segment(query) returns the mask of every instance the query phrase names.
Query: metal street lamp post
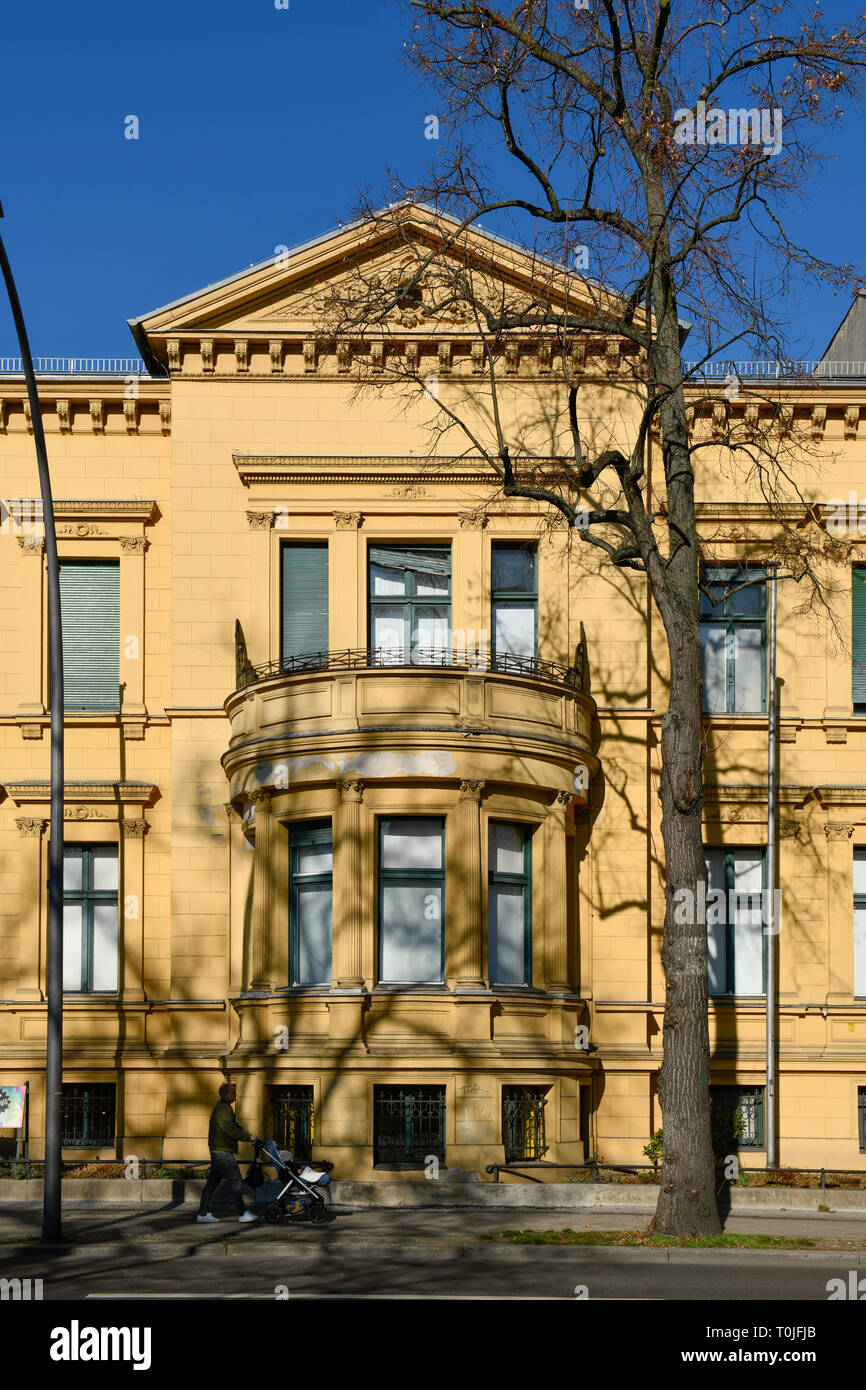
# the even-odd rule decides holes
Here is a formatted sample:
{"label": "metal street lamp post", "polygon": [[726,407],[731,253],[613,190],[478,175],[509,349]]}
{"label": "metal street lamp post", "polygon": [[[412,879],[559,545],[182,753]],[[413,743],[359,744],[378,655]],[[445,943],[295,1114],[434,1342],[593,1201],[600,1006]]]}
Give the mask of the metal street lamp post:
{"label": "metal street lamp post", "polygon": [[43,1222],[43,1241],[57,1241],[62,1235],[61,1200],[63,948],[62,921],[64,741],[63,667],[59,575],[53,503],[42,419],[33,364],[24,320],[7,253],[0,237],[0,264],[19,342],[30,407],[41,492],[48,580],[48,616],[50,640],[50,748],[49,897],[47,977],[47,1032]]}

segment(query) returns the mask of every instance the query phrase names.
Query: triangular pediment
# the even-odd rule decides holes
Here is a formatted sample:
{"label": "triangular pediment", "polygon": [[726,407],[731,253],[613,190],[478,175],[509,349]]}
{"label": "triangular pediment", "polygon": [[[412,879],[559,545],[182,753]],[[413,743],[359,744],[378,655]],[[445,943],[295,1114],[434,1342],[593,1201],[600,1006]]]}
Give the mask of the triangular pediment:
{"label": "triangular pediment", "polygon": [[611,299],[607,292],[576,273],[532,255],[515,245],[476,227],[463,232],[455,219],[423,205],[401,204],[292,249],[280,248],[272,259],[130,322],[135,338],[163,361],[166,339],[193,336],[266,338],[304,336],[321,332],[329,307],[362,297],[373,286],[397,286],[421,272],[424,304],[394,304],[388,314],[389,326],[419,332],[472,331],[472,315],[448,293],[447,282],[452,268],[470,268],[476,293],[496,305],[535,305],[546,302],[576,313],[602,313]]}

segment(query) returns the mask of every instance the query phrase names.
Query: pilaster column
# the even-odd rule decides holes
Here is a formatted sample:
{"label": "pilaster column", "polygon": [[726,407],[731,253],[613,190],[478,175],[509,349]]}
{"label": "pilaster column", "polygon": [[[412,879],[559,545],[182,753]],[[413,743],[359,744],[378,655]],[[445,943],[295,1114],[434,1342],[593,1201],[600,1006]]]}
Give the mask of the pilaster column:
{"label": "pilaster column", "polygon": [[243,832],[242,817],[230,802],[223,806],[228,819],[229,833],[230,900],[229,995],[233,997],[243,990],[244,974],[244,927],[246,903],[249,899],[250,882],[254,859],[253,849]]}
{"label": "pilaster column", "polygon": [[42,839],[46,826],[46,820],[27,817],[15,819],[21,837],[20,854],[20,880],[18,946],[18,984],[15,997],[20,1000],[41,1000],[45,997],[40,984],[40,975],[45,959],[41,928],[41,916],[43,900]]}
{"label": "pilaster column", "polygon": [[[831,622],[825,623],[826,661],[826,704],[823,713],[825,719],[853,717],[852,695],[851,640],[852,606],[852,569],[841,566],[831,566],[828,561],[823,567],[822,579],[827,583],[831,604],[835,609],[840,628],[847,638],[847,648],[837,639]],[[780,590],[784,591],[786,586],[782,585]]]}
{"label": "pilaster column", "polygon": [[829,979],[827,1000],[834,1003],[849,1002],[853,999],[853,951],[852,947],[853,899],[853,868],[850,841],[854,831],[853,823],[829,822],[824,827],[827,843],[828,912],[827,917]]}
{"label": "pilaster column", "polygon": [[272,901],[271,831],[272,827],[271,792],[261,788],[252,792],[249,799],[255,804],[255,841],[253,883],[253,898],[250,928],[248,979],[246,987],[248,991],[270,991],[272,987],[269,954]]}
{"label": "pilaster column", "polygon": [[44,544],[41,537],[17,537],[20,552],[25,561],[21,568],[21,699],[17,708],[21,714],[44,715],[46,711],[43,699],[43,632],[44,626],[43,581],[43,563]]}
{"label": "pilaster column", "polygon": [[271,549],[274,520],[273,511],[251,511],[246,514],[250,529],[249,572],[250,587],[247,620],[244,628],[250,660],[254,666],[270,661],[277,654],[271,651],[271,621],[272,617],[271,586]]}
{"label": "pilaster column", "polygon": [[144,714],[144,636],[143,629],[144,607],[144,558],[148,540],[143,536],[132,536],[119,539],[122,553],[119,572],[120,647],[119,658],[119,679],[123,691],[121,714]]}
{"label": "pilaster column", "polygon": [[[336,650],[356,648],[362,644],[357,603],[346,603],[344,596],[357,594],[359,582],[359,555],[361,540],[359,532],[364,516],[358,512],[333,512],[336,530],[330,542],[329,553],[329,597],[333,600],[329,605],[329,648]],[[362,584],[361,592],[366,592],[366,586]]]}
{"label": "pilaster column", "polygon": [[493,643],[489,631],[489,607],[485,608],[484,531],[487,520],[482,510],[459,513],[460,531],[453,538],[452,622],[455,655],[458,660],[477,650],[488,653]]}
{"label": "pilaster column", "polygon": [[147,996],[144,987],[143,964],[144,914],[143,894],[144,888],[144,838],[149,827],[145,819],[124,819],[120,821],[122,862],[120,879],[118,937],[121,965],[119,983],[124,1000],[145,1000]]}
{"label": "pilaster column", "polygon": [[361,808],[365,783],[358,779],[341,779],[336,783],[341,799],[335,816],[334,841],[333,989],[340,991],[361,992],[364,985],[363,962],[363,948],[361,834]]}
{"label": "pilaster column", "polygon": [[566,820],[569,806],[574,798],[572,794],[560,790],[549,808],[543,826],[543,858],[545,917],[543,948],[545,988],[551,994],[567,994],[571,992],[567,977],[567,865]]}
{"label": "pilaster column", "polygon": [[[460,782],[460,794],[454,814],[455,836],[455,862],[456,874],[452,876],[455,887],[454,917],[455,928],[453,937],[455,992],[473,992],[486,988],[483,972],[482,871],[481,850],[481,799],[485,783],[478,780],[465,780]],[[446,974],[452,973],[446,966]]]}

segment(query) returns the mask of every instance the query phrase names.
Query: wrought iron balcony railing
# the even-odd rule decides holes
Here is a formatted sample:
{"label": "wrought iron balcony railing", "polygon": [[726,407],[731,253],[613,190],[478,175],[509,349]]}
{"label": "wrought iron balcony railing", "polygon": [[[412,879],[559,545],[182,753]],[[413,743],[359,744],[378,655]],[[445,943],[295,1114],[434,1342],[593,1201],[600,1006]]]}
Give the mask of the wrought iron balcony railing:
{"label": "wrought iron balcony railing", "polygon": [[449,648],[362,648],[312,652],[277,661],[254,665],[250,662],[241,624],[235,623],[236,686],[239,690],[257,682],[282,675],[362,669],[446,669],[456,672],[486,672],[546,681],[578,690],[583,690],[585,663],[585,638],[581,627],[581,642],[575,652],[575,664],[571,666],[481,649],[464,654]]}

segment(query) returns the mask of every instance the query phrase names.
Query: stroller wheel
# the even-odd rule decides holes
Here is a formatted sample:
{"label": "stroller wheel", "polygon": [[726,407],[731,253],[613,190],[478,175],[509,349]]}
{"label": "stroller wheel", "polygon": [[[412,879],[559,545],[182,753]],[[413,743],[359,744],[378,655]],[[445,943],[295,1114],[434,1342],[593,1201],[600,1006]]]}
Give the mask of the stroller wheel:
{"label": "stroller wheel", "polygon": [[265,1214],[265,1221],[271,1224],[279,1224],[283,1218],[284,1213],[278,1202],[273,1202],[267,1208]]}
{"label": "stroller wheel", "polygon": [[329,1221],[329,1212],[323,1201],[317,1201],[311,1204],[309,1211],[309,1218],[312,1223],[319,1224]]}

